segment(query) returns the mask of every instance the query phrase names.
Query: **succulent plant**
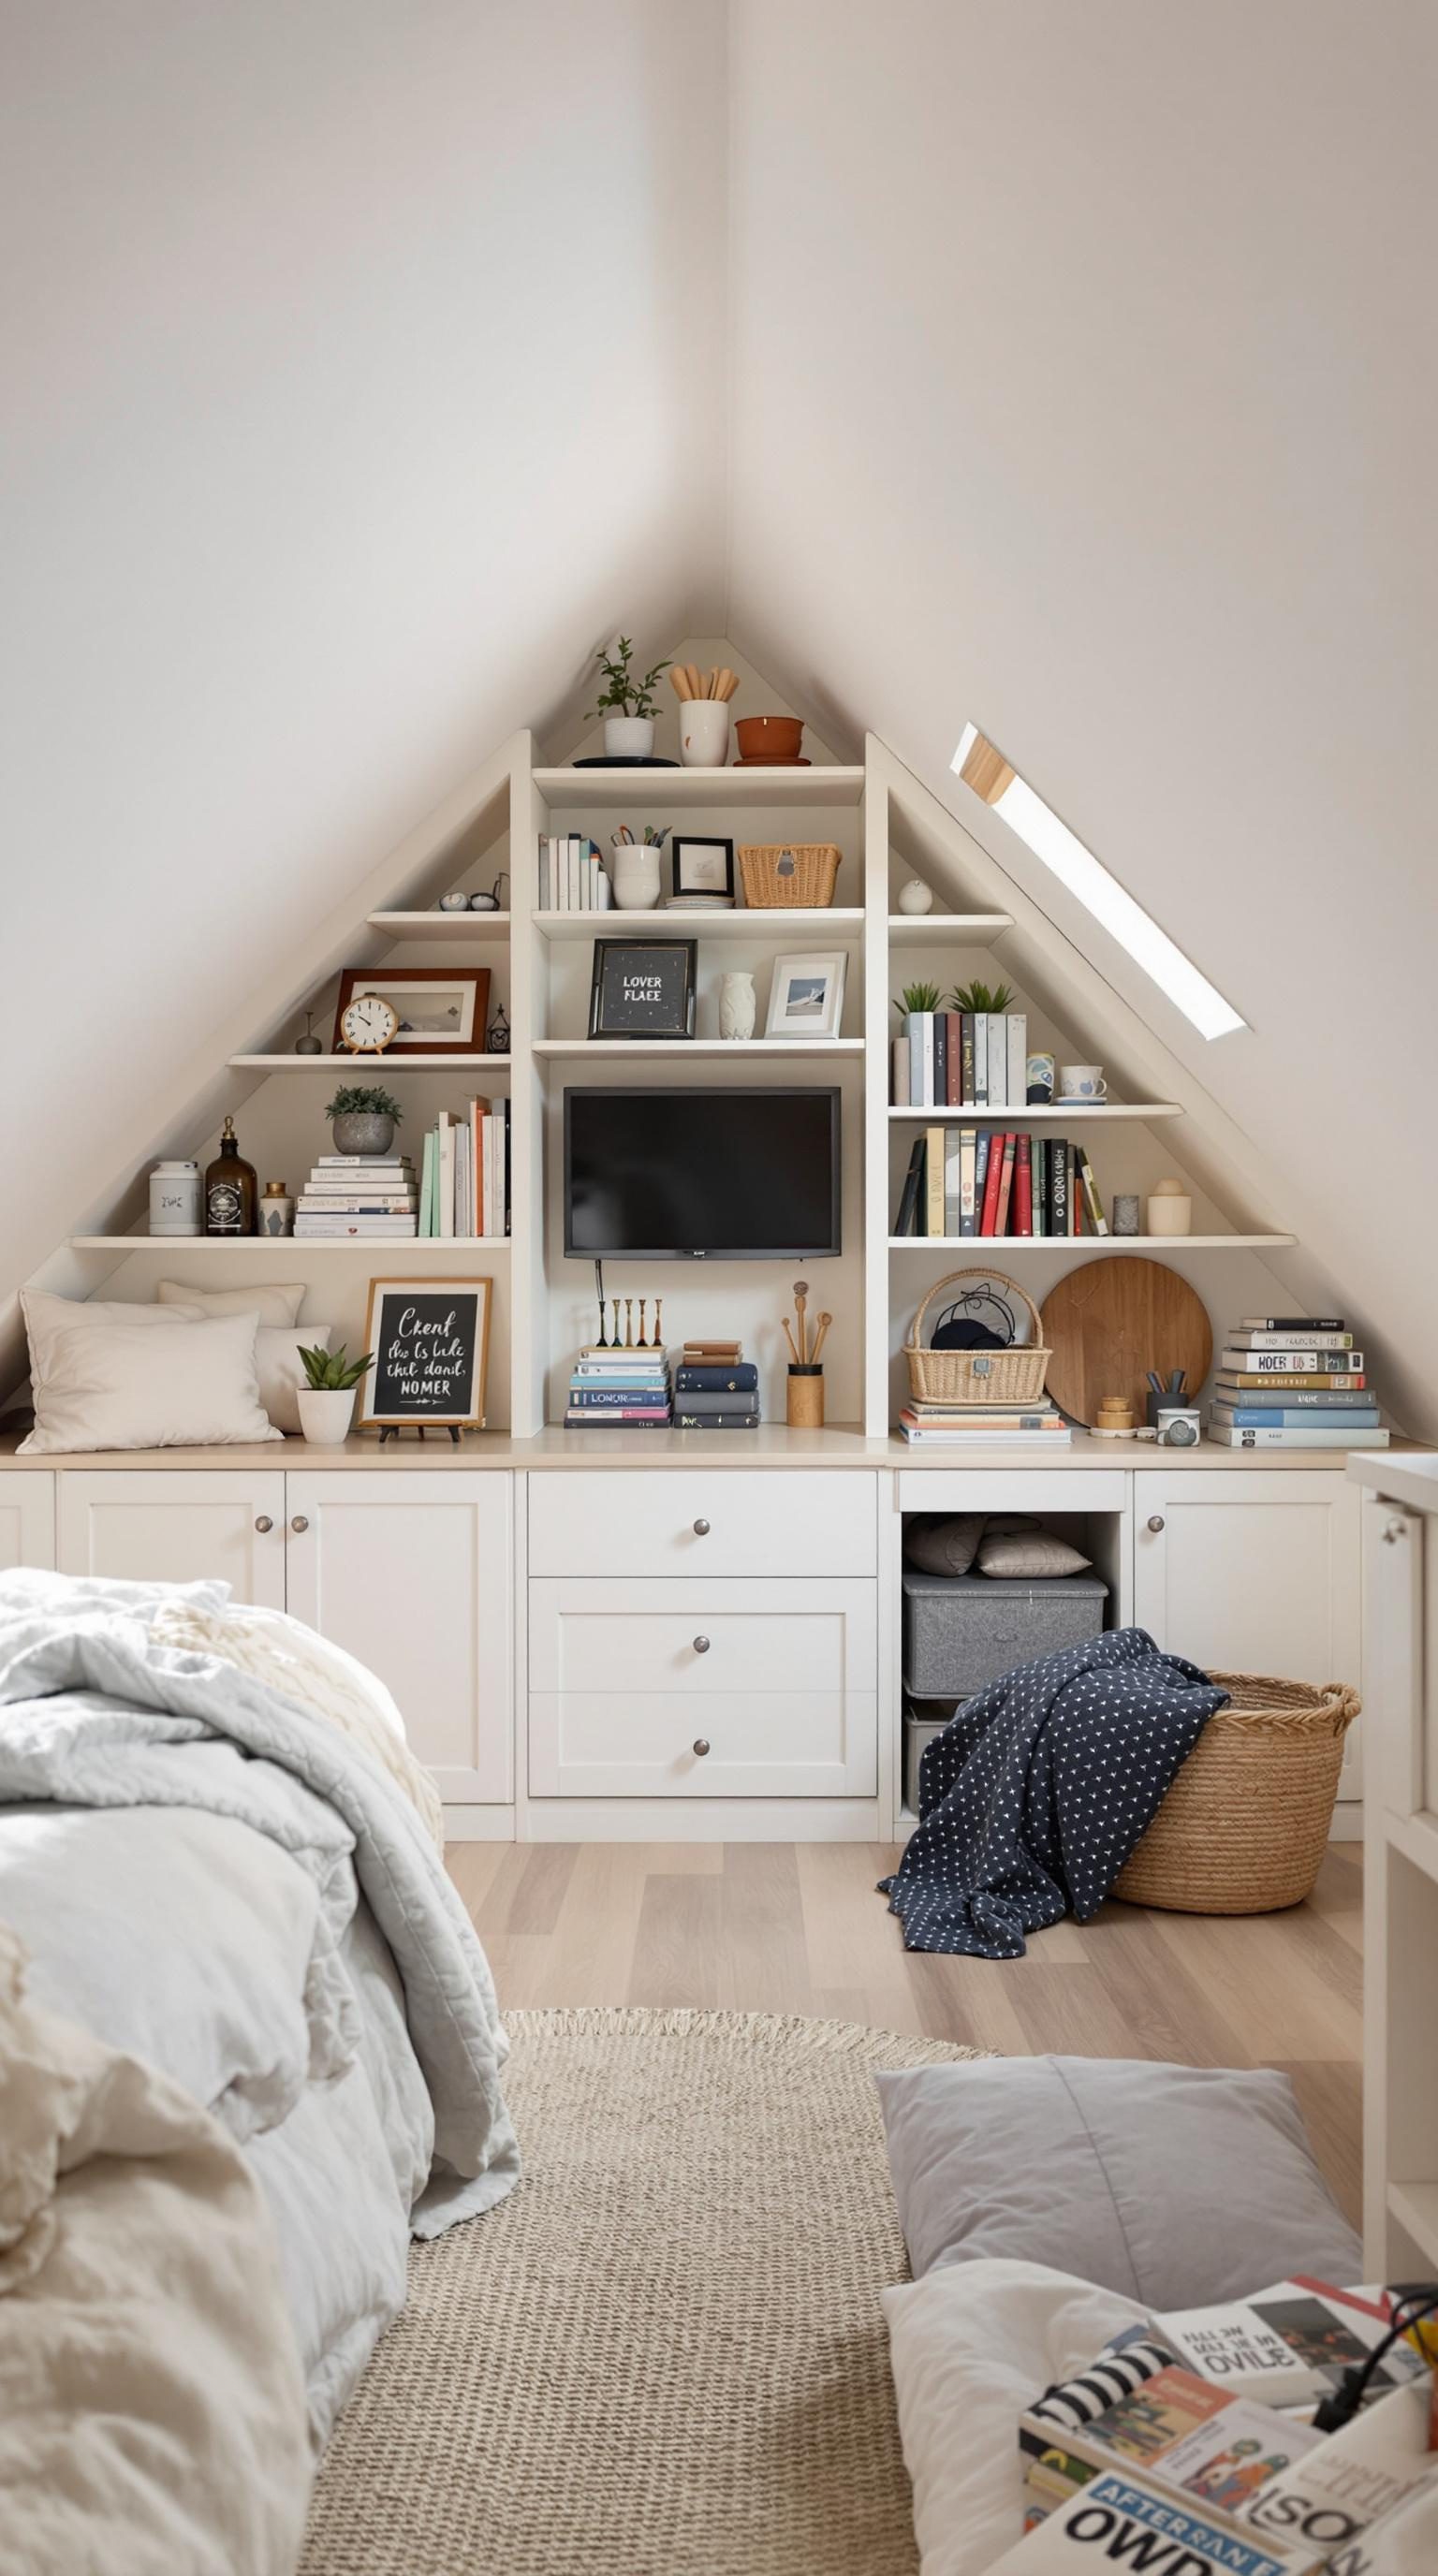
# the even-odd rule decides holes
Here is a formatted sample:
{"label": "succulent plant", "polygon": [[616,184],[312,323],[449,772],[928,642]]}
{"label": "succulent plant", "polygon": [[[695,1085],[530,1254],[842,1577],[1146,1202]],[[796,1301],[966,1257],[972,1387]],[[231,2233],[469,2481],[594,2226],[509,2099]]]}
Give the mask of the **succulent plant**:
{"label": "succulent plant", "polygon": [[373,1354],[365,1354],[354,1360],[350,1359],[344,1344],[333,1352],[321,1348],[299,1346],[299,1356],[304,1367],[309,1388],[315,1391],[347,1392],[357,1385],[365,1373],[373,1364]]}

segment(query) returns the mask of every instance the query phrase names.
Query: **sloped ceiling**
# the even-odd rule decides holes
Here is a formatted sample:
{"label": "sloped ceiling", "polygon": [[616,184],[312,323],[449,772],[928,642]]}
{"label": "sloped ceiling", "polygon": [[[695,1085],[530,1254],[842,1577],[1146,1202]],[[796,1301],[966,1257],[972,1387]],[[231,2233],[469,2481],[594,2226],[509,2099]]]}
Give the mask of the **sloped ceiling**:
{"label": "sloped ceiling", "polygon": [[[1428,457],[1417,443],[1432,414],[1429,155],[1438,21],[1423,0],[1356,12],[1346,0],[1084,0],[732,0],[490,5],[478,0],[253,0],[241,11],[148,0],[142,8],[9,11],[3,109],[10,452],[0,512],[9,608],[0,699],[8,732],[0,1303],[161,1127],[167,1088],[216,1022],[516,725],[571,730],[584,661],[620,625],[656,652],[676,632],[726,633],[846,750],[871,726],[1077,942],[1255,1143],[1277,1220],[1299,1233],[1292,1294],[1347,1303],[1377,1341],[1406,1427],[1438,1434],[1429,1316],[1438,1240],[1428,1107],[1436,894],[1418,722],[1435,684]],[[1234,1000],[1251,1030],[1206,1047],[947,770],[972,716]]]}

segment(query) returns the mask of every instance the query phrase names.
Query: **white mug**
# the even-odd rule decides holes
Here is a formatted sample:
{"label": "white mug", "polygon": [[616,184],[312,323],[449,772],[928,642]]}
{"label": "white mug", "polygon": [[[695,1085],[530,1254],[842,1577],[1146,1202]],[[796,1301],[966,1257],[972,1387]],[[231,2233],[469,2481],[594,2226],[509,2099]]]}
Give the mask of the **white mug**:
{"label": "white mug", "polygon": [[1060,1067],[1060,1096],[1064,1099],[1105,1101],[1107,1089],[1101,1066],[1094,1064],[1068,1064]]}

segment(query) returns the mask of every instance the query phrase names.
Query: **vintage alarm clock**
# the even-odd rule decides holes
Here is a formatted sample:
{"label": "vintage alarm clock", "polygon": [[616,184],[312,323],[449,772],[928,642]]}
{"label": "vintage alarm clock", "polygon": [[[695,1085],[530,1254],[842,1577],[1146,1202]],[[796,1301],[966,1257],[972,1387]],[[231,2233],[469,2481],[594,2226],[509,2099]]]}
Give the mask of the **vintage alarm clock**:
{"label": "vintage alarm clock", "polygon": [[399,1028],[399,1016],[390,1003],[375,992],[355,993],[340,1014],[339,1031],[342,1041],[353,1054],[369,1052],[380,1054],[391,1043]]}

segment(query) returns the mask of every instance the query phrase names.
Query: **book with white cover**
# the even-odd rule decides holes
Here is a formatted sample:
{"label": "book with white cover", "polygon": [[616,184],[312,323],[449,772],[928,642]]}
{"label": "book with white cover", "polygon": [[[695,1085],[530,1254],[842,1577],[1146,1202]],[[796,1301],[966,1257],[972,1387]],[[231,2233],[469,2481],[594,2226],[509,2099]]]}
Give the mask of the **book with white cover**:
{"label": "book with white cover", "polygon": [[[1292,2276],[1247,2300],[1150,2315],[1149,2325],[1183,2365],[1225,2389],[1278,2407],[1311,2404],[1338,2387],[1346,2370],[1363,2362],[1388,2333],[1389,2312],[1384,2291],[1345,2290],[1307,2276]],[[1421,2375],[1427,2367],[1409,2345],[1401,2344],[1385,2356],[1372,2381],[1374,2398]]]}
{"label": "book with white cover", "polygon": [[1296,1331],[1270,1330],[1240,1326],[1232,1331],[1229,1337],[1236,1345],[1251,1349],[1287,1350],[1320,1349],[1350,1350],[1355,1346],[1356,1336],[1347,1330],[1326,1330]]}
{"label": "book with white cover", "polygon": [[1221,1369],[1254,1376],[1334,1372],[1351,1374],[1364,1371],[1365,1360],[1362,1352],[1349,1348],[1339,1351],[1332,1351],[1311,1345],[1290,1346],[1280,1350],[1261,1348],[1225,1348],[1216,1364]]}
{"label": "book with white cover", "polygon": [[1309,2576],[1323,2565],[1322,2556],[1297,2544],[1249,2533],[1229,2517],[1169,2493],[1139,2470],[1104,2470],[1031,2530],[990,2567],[989,2576],[1130,2576],[1145,2570],[1148,2576]]}
{"label": "book with white cover", "polygon": [[1027,1013],[1011,1011],[1004,1015],[1003,1023],[1006,1039],[1006,1104],[1010,1106],[1025,1105],[1027,1082]]}
{"label": "book with white cover", "polygon": [[1390,2513],[1414,2488],[1431,2481],[1438,2501],[1438,2453],[1429,2450],[1430,2388],[1416,2382],[1393,2391],[1269,2480],[1239,2517],[1264,2535],[1339,2550]]}

